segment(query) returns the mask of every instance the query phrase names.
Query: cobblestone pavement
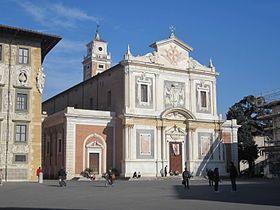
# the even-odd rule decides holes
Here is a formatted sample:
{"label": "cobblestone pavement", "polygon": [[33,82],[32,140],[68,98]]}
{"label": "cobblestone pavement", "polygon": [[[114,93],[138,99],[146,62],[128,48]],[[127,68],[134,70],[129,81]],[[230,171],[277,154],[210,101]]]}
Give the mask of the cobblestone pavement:
{"label": "cobblestone pavement", "polygon": [[44,184],[32,183],[5,183],[0,188],[0,210],[5,209],[23,210],[28,209],[60,209],[77,210],[92,209],[103,210],[107,209],[122,210],[158,209],[163,210],[168,209],[208,210],[213,209],[218,210],[222,209],[233,210],[244,209],[248,210],[253,209],[255,210],[260,209],[264,210],[276,209],[280,209],[280,181],[262,180],[247,180],[238,181],[238,192],[231,192],[230,181],[223,181],[220,186],[220,193],[215,193],[213,188],[209,187],[206,180],[191,180],[190,185],[190,190],[185,190],[182,185],[180,180],[175,180],[165,179],[167,180],[140,181],[127,181],[117,180],[113,186],[105,186],[105,181],[94,181],[90,182],[74,181],[67,181],[67,187],[58,187],[58,182],[54,180],[44,180]]}

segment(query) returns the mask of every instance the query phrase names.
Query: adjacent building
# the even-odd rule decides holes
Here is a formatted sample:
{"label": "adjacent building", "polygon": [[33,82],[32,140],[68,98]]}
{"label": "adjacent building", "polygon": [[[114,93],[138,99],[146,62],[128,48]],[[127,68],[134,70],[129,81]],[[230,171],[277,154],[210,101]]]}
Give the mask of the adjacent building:
{"label": "adjacent building", "polygon": [[41,164],[41,124],[42,120],[41,109],[42,93],[44,86],[45,75],[43,71],[42,64],[45,57],[52,48],[58,43],[61,37],[24,29],[0,25],[0,93],[1,97],[0,110],[0,167],[4,172],[4,177],[6,181],[31,181],[36,180],[36,170]]}
{"label": "adjacent building", "polygon": [[264,145],[260,148],[263,153],[264,151],[265,155],[265,160],[263,161],[262,168],[264,168],[264,175],[267,177],[279,177],[280,175],[280,108],[279,91],[275,93],[274,92],[273,97],[277,96],[278,99],[270,100],[266,100],[266,97],[259,97],[257,102],[259,106],[263,107],[264,108],[271,109],[271,113],[259,117],[259,119],[266,120],[271,120],[272,122],[272,126],[270,127],[265,128],[266,131],[272,131],[272,136],[267,136],[265,140]]}
{"label": "adjacent building", "polygon": [[47,100],[43,104],[43,109],[47,115],[43,123],[43,163],[45,174],[49,177],[55,177],[59,168],[65,167],[68,173],[68,178],[78,177],[83,170],[90,167],[95,173],[100,175],[110,168],[115,168],[124,177],[131,177],[134,172],[139,171],[142,175],[151,177],[160,176],[160,171],[167,166],[169,171],[181,173],[186,167],[197,176],[205,175],[206,168],[212,168],[219,167],[221,175],[226,175],[229,160],[238,163],[237,136],[238,125],[235,120],[223,121],[217,112],[216,81],[218,74],[210,58],[209,66],[204,66],[190,56],[194,48],[177,38],[172,32],[169,38],[149,45],[155,50],[143,56],[133,56],[129,47],[122,61],[111,68],[111,57],[107,50],[107,42],[103,41],[97,31],[95,38],[87,46],[87,55],[83,60],[84,81],[70,88]]}

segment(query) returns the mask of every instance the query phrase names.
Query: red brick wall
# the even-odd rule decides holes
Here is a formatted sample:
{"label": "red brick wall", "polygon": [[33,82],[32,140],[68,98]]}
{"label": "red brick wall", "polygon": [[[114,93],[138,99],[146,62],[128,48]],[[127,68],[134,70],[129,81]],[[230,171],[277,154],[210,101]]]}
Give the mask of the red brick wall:
{"label": "red brick wall", "polygon": [[[106,153],[107,155],[107,168],[106,170],[102,164],[101,171],[105,171],[110,168],[112,167],[112,161],[113,157],[112,156],[113,150],[112,145],[113,147],[113,129],[114,128],[105,126],[87,125],[76,125],[76,154],[75,163],[76,167],[75,169],[75,173],[80,174],[83,170],[83,150],[84,140],[90,135],[95,133],[99,135],[105,140],[107,149]],[[97,137],[92,137],[87,140],[86,145],[94,141],[96,141],[101,144],[104,145],[102,141],[102,140]],[[101,160],[101,163],[103,163],[103,158],[106,158],[103,156]],[[86,149],[85,151],[85,155],[87,153]],[[85,166],[87,166],[87,162],[86,161]],[[102,151],[102,152],[104,156],[104,152]]]}

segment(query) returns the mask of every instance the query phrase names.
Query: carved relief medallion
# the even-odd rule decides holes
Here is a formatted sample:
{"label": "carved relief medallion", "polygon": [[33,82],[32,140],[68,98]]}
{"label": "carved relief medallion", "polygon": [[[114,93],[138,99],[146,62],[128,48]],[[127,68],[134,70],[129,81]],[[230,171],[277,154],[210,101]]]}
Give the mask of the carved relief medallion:
{"label": "carved relief medallion", "polygon": [[29,79],[29,69],[25,68],[22,68],[18,70],[17,79],[16,84],[17,82],[17,85],[26,87],[27,85],[28,87]]}
{"label": "carved relief medallion", "polygon": [[167,53],[163,56],[172,64],[177,65],[177,64],[181,59],[182,61],[182,52],[179,52],[178,48],[177,50],[177,46],[174,46],[170,45],[169,49],[164,51]]}

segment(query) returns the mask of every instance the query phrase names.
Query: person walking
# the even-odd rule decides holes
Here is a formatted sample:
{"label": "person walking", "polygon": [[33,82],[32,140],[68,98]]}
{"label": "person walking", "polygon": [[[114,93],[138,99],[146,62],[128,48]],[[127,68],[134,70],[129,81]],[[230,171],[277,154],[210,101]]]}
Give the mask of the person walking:
{"label": "person walking", "polygon": [[39,167],[36,172],[36,176],[38,177],[38,182],[40,182],[40,173],[43,173],[43,169],[42,171],[41,167]]}
{"label": "person walking", "polygon": [[209,186],[213,186],[213,170],[211,169],[207,169],[207,174],[209,182]]}
{"label": "person walking", "polygon": [[219,171],[218,168],[215,168],[213,174],[214,188],[215,192],[219,192],[218,188],[219,186],[218,187],[220,179],[219,175]]}
{"label": "person walking", "polygon": [[191,176],[189,171],[188,171],[186,167],[182,175],[183,179],[182,184],[183,184],[185,189],[188,188],[189,190],[189,180]]}
{"label": "person walking", "polygon": [[167,164],[164,169],[164,174],[166,178],[167,175]]}
{"label": "person walking", "polygon": [[67,175],[65,170],[63,167],[59,170],[58,175],[59,179],[59,183],[60,187],[65,186],[66,188],[66,182],[63,180],[65,180]]}
{"label": "person walking", "polygon": [[229,168],[231,183],[232,187],[232,191],[236,191],[237,190],[236,187],[236,179],[238,175],[236,167],[235,167],[233,162],[230,162],[230,170]]}

